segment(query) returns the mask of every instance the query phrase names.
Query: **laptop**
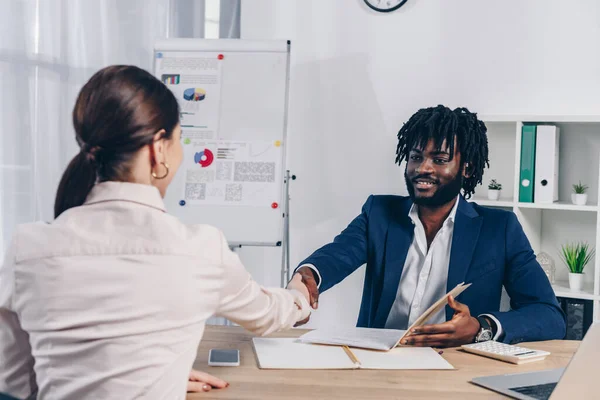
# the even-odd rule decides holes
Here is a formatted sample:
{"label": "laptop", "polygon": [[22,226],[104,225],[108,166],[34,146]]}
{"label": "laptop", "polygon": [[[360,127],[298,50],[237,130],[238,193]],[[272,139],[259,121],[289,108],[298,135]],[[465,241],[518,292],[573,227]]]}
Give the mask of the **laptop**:
{"label": "laptop", "polygon": [[596,366],[600,357],[600,323],[594,323],[589,329],[578,349],[566,368],[555,369],[533,372],[472,378],[472,383],[516,399],[527,400],[548,400],[551,395],[553,400],[568,399],[584,400],[589,399],[600,399],[600,387],[597,383],[598,375]]}

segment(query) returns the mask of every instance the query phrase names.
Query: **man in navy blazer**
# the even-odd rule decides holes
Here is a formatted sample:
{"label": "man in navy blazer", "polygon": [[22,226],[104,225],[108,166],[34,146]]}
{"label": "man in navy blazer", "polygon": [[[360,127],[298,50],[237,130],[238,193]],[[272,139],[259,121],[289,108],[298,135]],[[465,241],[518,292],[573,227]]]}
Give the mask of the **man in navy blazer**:
{"label": "man in navy blazer", "polygon": [[[460,296],[461,302],[449,297],[449,305],[431,319],[431,324],[415,329],[404,343],[419,346],[448,347],[494,339],[508,343],[564,338],[566,327],[565,318],[547,278],[540,266],[518,220],[512,212],[483,207],[466,201],[482,181],[483,171],[488,164],[487,128],[475,115],[464,108],[451,109],[441,106],[418,110],[399,131],[396,162],[400,165],[406,159],[405,179],[409,196],[369,196],[361,212],[333,242],[322,247],[301,263],[297,270],[310,293],[313,308],[318,308],[318,294],[337,284],[366,262],[366,270],[362,300],[357,327],[406,329],[432,304],[461,282],[472,283]],[[511,311],[499,312],[503,285],[510,297]]]}

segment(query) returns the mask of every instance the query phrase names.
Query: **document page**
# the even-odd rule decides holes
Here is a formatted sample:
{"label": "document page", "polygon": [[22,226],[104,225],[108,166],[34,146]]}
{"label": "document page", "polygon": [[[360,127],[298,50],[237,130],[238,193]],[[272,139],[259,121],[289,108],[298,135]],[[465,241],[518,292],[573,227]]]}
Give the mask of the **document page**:
{"label": "document page", "polygon": [[345,345],[351,347],[386,351],[395,347],[406,331],[401,330],[366,328],[332,328],[328,329],[317,329],[300,336],[299,340],[304,343],[315,343],[333,345]]}
{"label": "document page", "polygon": [[253,343],[260,369],[306,369],[327,370],[336,369],[340,370],[349,369],[414,370],[444,370],[455,369],[444,358],[431,348],[399,347],[386,352],[382,351],[357,349],[347,350],[357,359],[357,363],[353,362],[351,357],[342,346],[333,346],[302,343],[293,338],[254,338]]}
{"label": "document page", "polygon": [[264,369],[356,369],[357,367],[348,356],[342,347],[332,346],[316,345],[301,343],[295,338],[253,338],[253,343],[258,361],[259,368]]}
{"label": "document page", "polygon": [[397,370],[437,370],[454,369],[454,367],[449,363],[436,351],[429,347],[399,347],[386,352],[374,351],[358,349],[351,349],[360,362],[360,369],[366,369]]}
{"label": "document page", "polygon": [[397,346],[402,338],[412,329],[415,327],[424,325],[432,316],[444,308],[448,303],[448,296],[452,296],[455,298],[468,288],[472,284],[467,284],[461,283],[431,306],[410,326],[408,330],[403,330],[368,328],[329,328],[313,330],[299,337],[299,340],[304,343],[309,343],[346,346],[356,348],[360,348],[374,350],[387,351]]}
{"label": "document page", "polygon": [[448,297],[453,295],[454,299],[471,285],[470,283],[465,286],[464,282],[458,285],[435,303],[429,308],[405,331],[405,335],[413,329],[413,328],[424,325],[430,318],[442,309],[448,304]]}

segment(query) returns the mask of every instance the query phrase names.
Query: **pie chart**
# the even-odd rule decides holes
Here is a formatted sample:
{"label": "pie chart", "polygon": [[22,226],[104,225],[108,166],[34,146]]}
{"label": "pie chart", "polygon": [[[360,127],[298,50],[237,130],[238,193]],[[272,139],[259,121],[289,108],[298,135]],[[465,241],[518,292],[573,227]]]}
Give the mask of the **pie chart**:
{"label": "pie chart", "polygon": [[200,166],[204,168],[210,166],[214,160],[214,156],[212,152],[208,149],[204,149],[203,151],[197,152],[195,153],[194,158],[194,163],[199,164],[200,164]]}
{"label": "pie chart", "polygon": [[183,96],[184,100],[189,101],[200,101],[204,100],[206,96],[206,92],[204,89],[198,88],[189,88],[184,90]]}

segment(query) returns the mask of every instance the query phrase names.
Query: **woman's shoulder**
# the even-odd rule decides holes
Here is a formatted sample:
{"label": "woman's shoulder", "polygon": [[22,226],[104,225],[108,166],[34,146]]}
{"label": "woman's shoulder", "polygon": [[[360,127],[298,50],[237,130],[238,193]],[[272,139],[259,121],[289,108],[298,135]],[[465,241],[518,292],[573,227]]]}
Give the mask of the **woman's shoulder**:
{"label": "woman's shoulder", "polygon": [[38,221],[36,222],[32,222],[19,224],[15,226],[13,233],[13,244],[16,240],[18,242],[27,241],[37,237],[43,236],[55,230],[51,222]]}
{"label": "woman's shoulder", "polygon": [[11,247],[16,262],[55,256],[96,255],[109,254],[165,254],[194,256],[215,261],[220,260],[227,243],[221,230],[214,226],[206,224],[186,224],[178,219],[167,214],[162,214],[152,218],[138,221],[134,224],[129,221],[118,221],[117,216],[106,215],[102,224],[95,219],[66,218],[60,218],[50,223],[41,222],[22,224],[15,228]]}
{"label": "woman's shoulder", "polygon": [[15,227],[13,232],[10,246],[7,252],[13,255],[16,261],[28,257],[32,249],[38,250],[44,247],[51,246],[51,239],[56,239],[55,229],[49,222],[38,221],[34,222],[20,224]]}

